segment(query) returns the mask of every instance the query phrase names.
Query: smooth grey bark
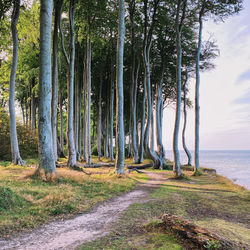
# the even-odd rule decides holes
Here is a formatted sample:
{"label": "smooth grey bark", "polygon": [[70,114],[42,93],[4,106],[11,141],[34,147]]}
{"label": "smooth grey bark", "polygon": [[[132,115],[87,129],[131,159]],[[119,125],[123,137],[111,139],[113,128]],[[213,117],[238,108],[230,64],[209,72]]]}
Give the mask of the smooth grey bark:
{"label": "smooth grey bark", "polygon": [[60,117],[60,146],[64,154],[64,142],[63,127],[63,106],[62,93],[60,93],[59,96],[59,101]]}
{"label": "smooth grey bark", "polygon": [[84,119],[83,128],[84,126],[83,133],[83,160],[86,161],[87,161],[87,123],[88,119],[87,108],[87,48],[86,48],[84,60],[84,64],[83,79],[83,93],[84,111]]}
{"label": "smooth grey bark", "polygon": [[44,170],[48,179],[52,174],[56,173],[56,168],[54,159],[52,142],[51,121],[51,90],[52,86],[51,81],[51,38],[52,24],[53,0],[41,0],[40,15],[40,72],[39,95],[39,121],[38,125],[39,149],[39,168]]}
{"label": "smooth grey bark", "polygon": [[152,105],[152,115],[151,120],[150,135],[150,145],[151,151],[154,151],[154,133],[155,135],[154,128],[154,114],[153,110],[154,100],[154,93],[152,90],[152,101],[151,99]]}
{"label": "smooth grey bark", "polygon": [[20,0],[14,0],[13,3],[14,1],[13,11],[11,17],[11,28],[13,44],[13,55],[12,59],[11,72],[9,86],[9,102],[10,124],[10,132],[11,146],[12,160],[13,164],[24,166],[25,164],[20,155],[18,144],[17,132],[16,127],[15,101],[15,83],[16,73],[18,61],[18,38],[17,23],[19,18],[20,12]]}
{"label": "smooth grey bark", "polygon": [[125,9],[124,0],[119,0],[119,11],[118,34],[117,47],[116,70],[116,163],[115,165],[117,174],[124,174],[124,160],[125,156],[124,137],[124,121],[123,117],[124,115],[124,111],[123,82],[123,68],[124,48],[125,26]]}
{"label": "smooth grey bark", "polygon": [[109,131],[110,131],[109,124],[109,112],[110,108],[109,104],[108,89],[109,88],[107,88],[106,105],[106,125],[105,140],[105,158],[109,158]]}
{"label": "smooth grey bark", "polygon": [[34,130],[36,129],[36,103],[35,94],[33,90],[33,89],[35,85],[35,78],[32,78],[31,83],[31,129]]}
{"label": "smooth grey bark", "polygon": [[131,140],[133,155],[133,159],[134,163],[138,163],[139,159],[138,152],[137,138],[137,134],[136,125],[137,125],[136,118],[136,110],[137,104],[136,106],[137,88],[137,83],[135,77],[136,72],[136,68],[135,61],[136,63],[135,48],[135,33],[134,28],[135,30],[134,17],[135,6],[135,2],[134,0],[129,3],[129,13],[131,28],[131,32],[130,30],[131,36],[131,60],[132,58],[131,65],[131,78],[130,103],[131,126],[131,131],[130,136],[131,134]]}
{"label": "smooth grey bark", "polygon": [[[176,104],[175,125],[174,128],[173,145],[174,163],[173,168],[174,172],[177,177],[182,175],[182,173],[180,167],[180,160],[178,147],[179,131],[180,127],[181,105],[181,72],[182,56],[181,35],[182,28],[184,17],[186,5],[186,0],[178,0],[176,14],[175,27],[176,25],[176,45],[177,55],[176,76],[176,87],[177,91]],[[180,21],[180,15],[181,3],[183,3],[183,13]]]}
{"label": "smooth grey bark", "polygon": [[141,125],[140,143],[140,148],[139,163],[142,163],[143,162],[144,150],[144,138],[145,122],[145,113],[146,97],[146,78],[144,75],[144,85],[143,83],[144,88],[143,95],[142,108]]}
{"label": "smooth grey bark", "polygon": [[183,102],[183,109],[184,119],[184,123],[182,133],[182,140],[183,148],[187,156],[188,160],[188,161],[187,165],[190,166],[192,165],[192,158],[191,154],[186,145],[185,137],[185,133],[187,120],[187,100],[186,96],[187,88],[186,86],[187,82],[187,71],[186,73],[186,77],[184,81],[183,90],[184,95]]}
{"label": "smooth grey bark", "polygon": [[163,111],[163,106],[162,93],[162,89],[164,70],[164,65],[162,65],[162,69],[161,76],[159,84],[156,85],[156,94],[155,99],[156,107],[155,111],[156,123],[156,133],[157,149],[157,153],[159,157],[160,161],[160,169],[162,169],[166,166],[165,157],[165,153],[162,141],[162,129]]}
{"label": "smooth grey bark", "polygon": [[63,0],[57,0],[55,6],[54,30],[53,33],[53,52],[52,59],[53,57],[52,76],[52,112],[51,116],[52,132],[52,138],[53,146],[54,158],[56,162],[58,160],[57,147],[57,115],[58,95],[58,30],[61,17],[62,8],[63,4]]}
{"label": "smooth grey bark", "polygon": [[[110,150],[109,149],[110,156],[110,160],[112,161],[114,160],[113,145],[113,128],[114,108],[114,65],[112,51],[111,53],[111,75],[110,92],[110,144],[109,142]],[[112,41],[112,49],[113,47],[113,39]]]}
{"label": "smooth grey bark", "polygon": [[155,151],[150,149],[149,143],[149,139],[150,129],[152,117],[152,105],[151,84],[150,59],[150,53],[152,42],[152,35],[155,22],[155,17],[159,2],[159,1],[156,0],[154,3],[154,8],[152,16],[152,20],[149,29],[148,26],[148,0],[144,0],[144,31],[143,52],[143,58],[144,68],[146,79],[146,88],[145,90],[147,94],[147,121],[144,136],[144,149],[146,154],[153,162],[155,168],[159,168],[160,164],[159,158]]}
{"label": "smooth grey bark", "polygon": [[103,81],[102,72],[100,75],[100,81],[99,92],[98,109],[98,123],[97,140],[98,157],[99,162],[101,160],[102,154],[101,142],[102,138],[102,87]]}
{"label": "smooth grey bark", "polygon": [[87,74],[86,78],[87,82],[87,105],[86,112],[87,110],[87,164],[91,165],[92,164],[91,151],[91,36],[90,31],[88,36],[87,43],[87,65],[86,70],[87,68]]}
{"label": "smooth grey bark", "polygon": [[69,65],[68,86],[68,110],[67,108],[68,115],[67,124],[68,132],[67,130],[68,142],[68,150],[69,154],[68,159],[68,166],[74,167],[76,164],[76,152],[75,148],[74,131],[73,116],[74,118],[74,76],[75,54],[75,42],[74,23],[75,1],[76,0],[70,0],[69,12],[70,28],[70,61]]}
{"label": "smooth grey bark", "polygon": [[203,15],[204,9],[203,5],[202,8],[199,14],[199,30],[198,47],[196,57],[196,75],[195,94],[195,158],[194,167],[195,171],[199,171],[200,166],[199,165],[199,134],[200,116],[200,112],[199,97],[200,77],[200,57],[202,42],[203,21],[202,17]]}

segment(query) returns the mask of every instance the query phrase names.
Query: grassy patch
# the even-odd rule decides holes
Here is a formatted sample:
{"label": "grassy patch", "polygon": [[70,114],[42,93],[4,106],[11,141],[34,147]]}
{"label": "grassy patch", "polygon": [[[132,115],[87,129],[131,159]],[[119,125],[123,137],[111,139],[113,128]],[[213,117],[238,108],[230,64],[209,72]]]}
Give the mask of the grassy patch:
{"label": "grassy patch", "polygon": [[[137,177],[141,178],[139,174],[133,172],[122,178],[117,178],[113,168],[108,168],[88,169],[88,172],[91,172],[91,176],[88,176],[83,173],[67,169],[58,169],[58,179],[53,183],[45,182],[32,176],[36,168],[16,166],[9,164],[5,167],[0,165],[0,235],[7,236],[15,231],[19,231],[25,228],[33,228],[40,224],[44,223],[56,218],[72,216],[74,214],[88,210],[97,203],[108,199],[120,193],[128,191],[132,189],[137,181]],[[35,163],[35,160],[30,160],[31,163]]]}
{"label": "grassy patch", "polygon": [[[200,176],[193,176],[193,171],[185,171],[184,173],[188,178],[179,180],[173,178],[173,174],[169,171],[161,171],[167,178],[166,182],[158,189],[152,192],[150,201],[142,204],[133,204],[122,216],[114,226],[110,234],[94,241],[83,245],[78,249],[184,249],[195,249],[192,243],[188,242],[173,232],[163,228],[160,218],[162,214],[168,213],[180,216],[193,222],[200,226],[207,228],[217,233],[228,240],[250,245],[249,235],[250,235],[248,216],[250,209],[250,192],[243,188],[234,184],[229,180],[221,176],[213,174],[204,174]],[[209,242],[207,247],[210,249],[217,246],[215,242]]]}

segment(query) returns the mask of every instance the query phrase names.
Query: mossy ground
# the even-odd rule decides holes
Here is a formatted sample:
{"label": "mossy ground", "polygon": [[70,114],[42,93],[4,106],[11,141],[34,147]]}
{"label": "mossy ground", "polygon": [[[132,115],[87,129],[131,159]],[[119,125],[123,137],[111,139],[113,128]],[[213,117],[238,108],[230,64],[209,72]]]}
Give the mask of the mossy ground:
{"label": "mossy ground", "polygon": [[[140,175],[135,172],[128,174],[122,178],[118,178],[114,173],[114,168],[110,168],[106,167],[94,169],[86,169],[91,175],[89,176],[83,173],[65,168],[58,169],[58,177],[53,183],[47,182],[32,176],[36,169],[35,165],[38,163],[37,159],[31,159],[27,163],[32,166],[26,167],[14,166],[9,162],[0,162],[0,236],[7,236],[15,232],[26,229],[30,229],[54,219],[71,216],[80,212],[87,211],[97,203],[107,200],[123,192],[127,192],[133,188],[138,180],[143,180],[146,175]],[[65,159],[60,160],[65,162]]]}
{"label": "mossy ground", "polygon": [[250,245],[250,226],[249,222],[250,200],[250,192],[225,178],[214,174],[204,174],[200,176],[193,176],[191,171],[184,172],[187,178],[179,180],[175,179],[170,171],[163,171],[167,180],[160,188],[152,192],[150,201],[142,204],[134,204],[127,210],[116,224],[109,235],[92,242],[84,244],[80,249],[179,249],[196,249],[196,246],[192,245],[171,231],[167,231],[162,225],[159,219],[162,214],[168,213],[180,216],[217,233],[223,237],[231,241]]}

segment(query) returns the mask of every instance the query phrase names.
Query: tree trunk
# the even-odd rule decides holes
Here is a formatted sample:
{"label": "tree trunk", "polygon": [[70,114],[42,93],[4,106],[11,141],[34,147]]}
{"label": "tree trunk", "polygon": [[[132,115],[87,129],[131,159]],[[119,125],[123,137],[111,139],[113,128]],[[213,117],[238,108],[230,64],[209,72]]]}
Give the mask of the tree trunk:
{"label": "tree trunk", "polygon": [[53,34],[53,56],[52,77],[52,113],[51,117],[52,129],[52,138],[53,146],[54,158],[56,162],[58,158],[57,151],[57,115],[58,95],[58,32],[59,24],[61,16],[62,8],[63,4],[63,0],[58,0],[56,1],[55,10],[54,29]]}
{"label": "tree trunk", "polygon": [[60,91],[59,99],[60,115],[60,146],[63,152],[64,152],[64,141],[63,126],[63,105],[62,94]]}
{"label": "tree trunk", "polygon": [[188,159],[188,161],[187,165],[191,166],[192,165],[191,161],[192,163],[192,158],[191,154],[186,145],[185,138],[185,134],[187,119],[187,112],[186,108],[187,104],[186,91],[187,91],[186,87],[187,79],[187,71],[186,73],[186,80],[185,78],[183,89],[184,87],[183,93],[184,91],[183,109],[184,117],[184,122],[182,134],[182,141],[183,147]]}
{"label": "tree trunk", "polygon": [[84,121],[83,125],[84,129],[83,136],[83,160],[86,161],[87,161],[87,125],[88,121],[87,106],[87,47],[86,49],[84,59],[84,63],[83,80],[83,96],[84,108],[84,112],[83,117],[84,115]]}
{"label": "tree trunk", "polygon": [[13,11],[11,17],[11,27],[13,43],[13,55],[11,68],[9,96],[9,102],[10,124],[10,129],[12,160],[13,164],[24,166],[25,164],[20,155],[18,144],[17,132],[16,127],[15,101],[15,82],[16,74],[18,59],[18,40],[17,23],[19,18],[20,10],[20,0],[15,0],[14,2]]}
{"label": "tree trunk", "polygon": [[109,143],[110,149],[109,151],[110,155],[110,160],[112,161],[114,160],[113,145],[113,127],[114,107],[114,72],[114,65],[112,51],[111,54],[111,76],[110,93],[110,145]]}
{"label": "tree trunk", "polygon": [[102,87],[103,81],[102,72],[100,75],[100,81],[99,92],[98,109],[98,125],[97,142],[98,155],[98,159],[100,162],[102,155],[101,141],[102,139]]}
{"label": "tree trunk", "polygon": [[156,132],[157,148],[157,152],[161,163],[160,164],[160,169],[162,169],[166,166],[165,157],[165,153],[164,148],[162,142],[162,128],[163,110],[162,91],[163,78],[164,74],[164,64],[162,67],[161,78],[159,84],[156,85],[156,94],[155,99],[156,107],[155,111],[156,123]]}
{"label": "tree trunk", "polygon": [[109,111],[110,107],[109,102],[108,89],[107,87],[106,104],[106,125],[105,140],[105,158],[109,158],[109,131],[110,131],[109,126]]}
{"label": "tree trunk", "polygon": [[139,163],[142,163],[143,162],[144,148],[144,138],[145,122],[145,113],[146,97],[146,76],[144,76],[144,87],[143,96],[142,109],[141,126],[140,144],[140,150]]}
{"label": "tree trunk", "polygon": [[35,95],[33,89],[35,85],[35,78],[32,79],[31,92],[31,129],[34,130],[36,129],[36,104]]}
{"label": "tree trunk", "polygon": [[74,130],[74,125],[73,121],[74,115],[74,73],[75,51],[75,44],[74,23],[74,18],[75,4],[75,0],[70,0],[69,18],[70,20],[70,61],[69,66],[68,87],[68,117],[67,121],[68,131],[67,136],[68,134],[68,150],[69,154],[68,159],[68,166],[74,167],[76,164],[76,153],[75,149]]}
{"label": "tree trunk", "polygon": [[151,121],[150,136],[151,134],[150,139],[150,145],[151,151],[154,151],[154,114],[153,110],[154,100],[154,93],[152,89],[152,116]]}
{"label": "tree trunk", "polygon": [[180,14],[181,2],[184,0],[178,0],[176,15],[176,43],[177,57],[176,78],[176,85],[177,92],[176,107],[175,124],[174,129],[173,148],[174,158],[174,162],[173,169],[177,177],[182,175],[182,173],[180,167],[180,160],[178,146],[178,140],[180,123],[181,109],[181,67],[182,57],[181,36],[180,18]]}
{"label": "tree trunk", "polygon": [[89,31],[89,34],[87,42],[87,82],[87,103],[87,110],[86,108],[87,114],[87,164],[91,165],[92,164],[91,151],[91,35]]}
{"label": "tree trunk", "polygon": [[203,9],[204,8],[202,8],[199,15],[199,33],[198,48],[196,58],[196,76],[195,95],[195,162],[194,167],[196,172],[197,171],[199,170],[199,131],[200,115],[199,96],[200,76],[200,65],[199,67],[200,60],[200,56],[202,41],[203,19],[202,21]]}
{"label": "tree trunk", "polygon": [[124,107],[123,86],[123,66],[124,48],[125,26],[125,9],[124,0],[119,0],[119,12],[118,35],[117,46],[116,79],[116,101],[117,105],[116,106],[116,141],[117,139],[116,146],[116,173],[119,174],[124,174],[124,150],[125,152],[124,143],[124,120],[123,118],[124,114],[123,105]]}
{"label": "tree trunk", "polygon": [[49,180],[56,171],[55,161],[54,159],[52,142],[51,121],[51,70],[51,38],[52,24],[53,0],[41,0],[40,19],[40,73],[39,96],[39,125],[38,129],[39,141],[39,169],[44,169],[46,175]]}

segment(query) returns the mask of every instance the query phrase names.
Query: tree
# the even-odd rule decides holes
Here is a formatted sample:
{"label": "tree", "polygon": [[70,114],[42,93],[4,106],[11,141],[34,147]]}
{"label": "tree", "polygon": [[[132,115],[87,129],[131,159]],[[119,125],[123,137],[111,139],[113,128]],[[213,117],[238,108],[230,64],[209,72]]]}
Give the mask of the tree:
{"label": "tree", "polygon": [[124,142],[124,132],[123,107],[124,103],[123,92],[123,64],[124,48],[125,26],[125,9],[124,0],[119,0],[119,10],[118,33],[117,47],[116,68],[116,165],[116,173],[119,174],[124,174],[124,157],[125,153]]}
{"label": "tree", "polygon": [[198,12],[199,31],[197,48],[196,55],[196,73],[195,96],[195,163],[194,168],[195,166],[195,172],[200,170],[199,169],[199,134],[200,112],[199,97],[200,77],[200,59],[202,44],[203,21],[204,15],[211,15],[222,20],[229,16],[239,12],[242,8],[242,0],[236,0],[230,1],[218,0],[214,1],[204,0],[198,0],[197,6]]}
{"label": "tree", "polygon": [[38,128],[39,142],[39,170],[44,169],[46,177],[50,180],[55,175],[56,171],[55,161],[54,159],[52,142],[51,121],[51,56],[51,38],[52,24],[53,0],[41,0],[40,19],[40,72],[39,95],[39,124]]}
{"label": "tree", "polygon": [[10,126],[11,146],[12,158],[12,162],[15,164],[23,166],[25,165],[25,163],[22,159],[20,155],[18,144],[17,132],[16,127],[15,103],[15,84],[16,74],[18,59],[18,40],[17,23],[19,18],[20,12],[20,0],[14,0],[13,11],[11,17],[11,27],[13,43],[13,55],[11,69],[10,80],[9,101],[10,124]]}
{"label": "tree", "polygon": [[[176,49],[177,53],[176,70],[176,84],[177,88],[176,105],[175,125],[174,128],[173,148],[174,158],[174,162],[173,169],[177,177],[182,175],[182,173],[180,167],[180,163],[178,145],[178,139],[180,123],[181,107],[181,70],[182,56],[181,35],[182,30],[183,26],[183,22],[185,18],[185,15],[187,0],[178,0],[177,4],[176,13]],[[182,14],[180,17],[180,13],[182,9]]]}
{"label": "tree", "polygon": [[52,77],[52,114],[51,118],[52,128],[52,135],[53,149],[55,161],[57,161],[58,156],[57,151],[57,115],[58,95],[58,34],[59,22],[60,22],[63,3],[63,0],[57,0],[55,4],[55,17],[54,21],[53,42],[53,56]]}

